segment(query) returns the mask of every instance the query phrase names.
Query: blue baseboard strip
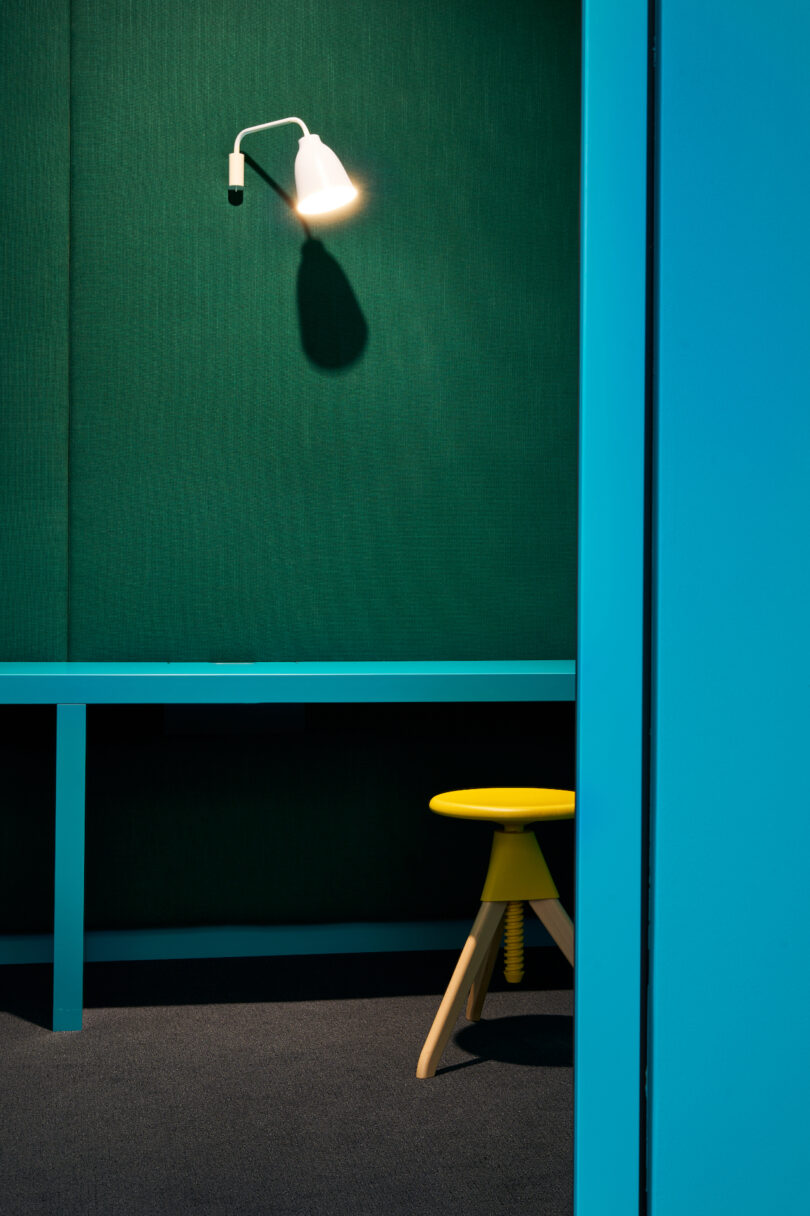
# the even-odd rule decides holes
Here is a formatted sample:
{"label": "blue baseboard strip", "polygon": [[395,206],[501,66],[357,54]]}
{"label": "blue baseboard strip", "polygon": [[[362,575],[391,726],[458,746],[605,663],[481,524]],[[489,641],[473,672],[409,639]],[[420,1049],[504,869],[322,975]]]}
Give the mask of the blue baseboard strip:
{"label": "blue baseboard strip", "polygon": [[[444,949],[460,950],[471,927],[471,921],[360,923],[278,926],[218,926],[106,931],[88,931],[84,938],[85,961],[92,962],[188,959],[409,951]],[[0,964],[53,963],[53,934],[23,934],[19,935],[0,935]],[[525,922],[526,945],[551,945],[551,940],[542,925],[532,919]]]}

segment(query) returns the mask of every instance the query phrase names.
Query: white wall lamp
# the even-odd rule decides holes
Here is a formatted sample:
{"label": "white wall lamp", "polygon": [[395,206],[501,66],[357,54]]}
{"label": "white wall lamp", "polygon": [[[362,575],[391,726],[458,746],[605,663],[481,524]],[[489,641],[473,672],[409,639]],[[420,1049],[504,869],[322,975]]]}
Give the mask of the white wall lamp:
{"label": "white wall lamp", "polygon": [[298,213],[307,216],[325,214],[345,206],[355,198],[358,192],[336,154],[322,142],[318,134],[311,134],[303,121],[294,116],[246,128],[237,135],[233,152],[229,154],[229,190],[242,191],[244,187],[244,170],[245,156],[240,150],[241,139],[249,133],[289,123],[297,123],[303,130],[295,163],[295,174]]}

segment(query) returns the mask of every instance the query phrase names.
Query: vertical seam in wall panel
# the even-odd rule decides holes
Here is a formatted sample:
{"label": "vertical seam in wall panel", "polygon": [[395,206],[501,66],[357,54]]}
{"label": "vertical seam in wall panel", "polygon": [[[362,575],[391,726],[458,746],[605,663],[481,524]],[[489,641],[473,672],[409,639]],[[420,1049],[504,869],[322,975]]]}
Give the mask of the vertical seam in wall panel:
{"label": "vertical seam in wall panel", "polygon": [[72,282],[71,268],[73,211],[72,200],[72,183],[73,173],[72,148],[73,21],[73,0],[68,0],[68,117],[67,128],[68,150],[67,285],[67,384],[66,499],[66,564],[65,643],[67,661],[71,660],[71,541],[72,531],[71,508],[71,462],[72,428]]}
{"label": "vertical seam in wall panel", "polygon": [[650,594],[648,625],[650,637],[649,662],[649,761],[646,820],[648,832],[647,867],[647,929],[648,997],[645,1034],[647,1075],[646,1082],[645,1172],[649,1198],[655,1164],[652,1153],[652,1135],[654,1080],[651,1070],[654,1042],[654,1012],[652,997],[655,963],[655,931],[653,893],[655,843],[656,709],[658,576],[657,572],[658,508],[658,388],[659,342],[660,221],[661,69],[662,49],[659,34],[662,27],[661,0],[651,0],[651,15],[655,22],[655,37],[653,87],[651,95],[654,129],[650,185],[652,208],[653,248],[649,270],[653,296],[650,307],[651,337],[650,433],[651,447],[649,458],[650,486],[650,546],[648,555]]}
{"label": "vertical seam in wall panel", "polygon": [[639,1145],[639,1213],[644,1216],[648,1209],[648,1126],[648,1096],[647,1087],[648,1045],[647,1040],[649,987],[650,841],[651,722],[652,574],[653,481],[654,371],[655,354],[654,267],[656,232],[655,224],[656,40],[656,18],[657,0],[648,0],[647,127],[647,194],[646,229],[644,484],[642,720],[641,808],[640,915],[640,1046]]}

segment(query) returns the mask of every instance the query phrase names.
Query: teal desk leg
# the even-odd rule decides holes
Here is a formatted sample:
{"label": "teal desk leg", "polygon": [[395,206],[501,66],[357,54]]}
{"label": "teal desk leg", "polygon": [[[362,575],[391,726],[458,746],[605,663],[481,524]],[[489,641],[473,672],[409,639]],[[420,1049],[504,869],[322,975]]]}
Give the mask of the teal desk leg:
{"label": "teal desk leg", "polygon": [[55,841],[53,1011],[53,1031],[82,1030],[84,939],[84,870],[86,706],[70,704],[57,706]]}

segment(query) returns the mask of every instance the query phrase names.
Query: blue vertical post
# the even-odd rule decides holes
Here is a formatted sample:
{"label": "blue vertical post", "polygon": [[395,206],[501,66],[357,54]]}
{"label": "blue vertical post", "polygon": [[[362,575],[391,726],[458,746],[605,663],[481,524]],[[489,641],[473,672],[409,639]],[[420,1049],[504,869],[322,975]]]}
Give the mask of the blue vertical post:
{"label": "blue vertical post", "polygon": [[585,0],[583,15],[583,65],[579,617],[577,671],[577,849],[575,1073],[575,1216],[631,1216],[639,1210],[642,1166],[642,897],[644,835],[644,660],[647,217],[647,143],[648,25],[647,0]]}
{"label": "blue vertical post", "polygon": [[82,1025],[84,941],[84,871],[86,714],[85,705],[57,705],[55,841],[53,1009],[53,1031],[81,1030]]}

